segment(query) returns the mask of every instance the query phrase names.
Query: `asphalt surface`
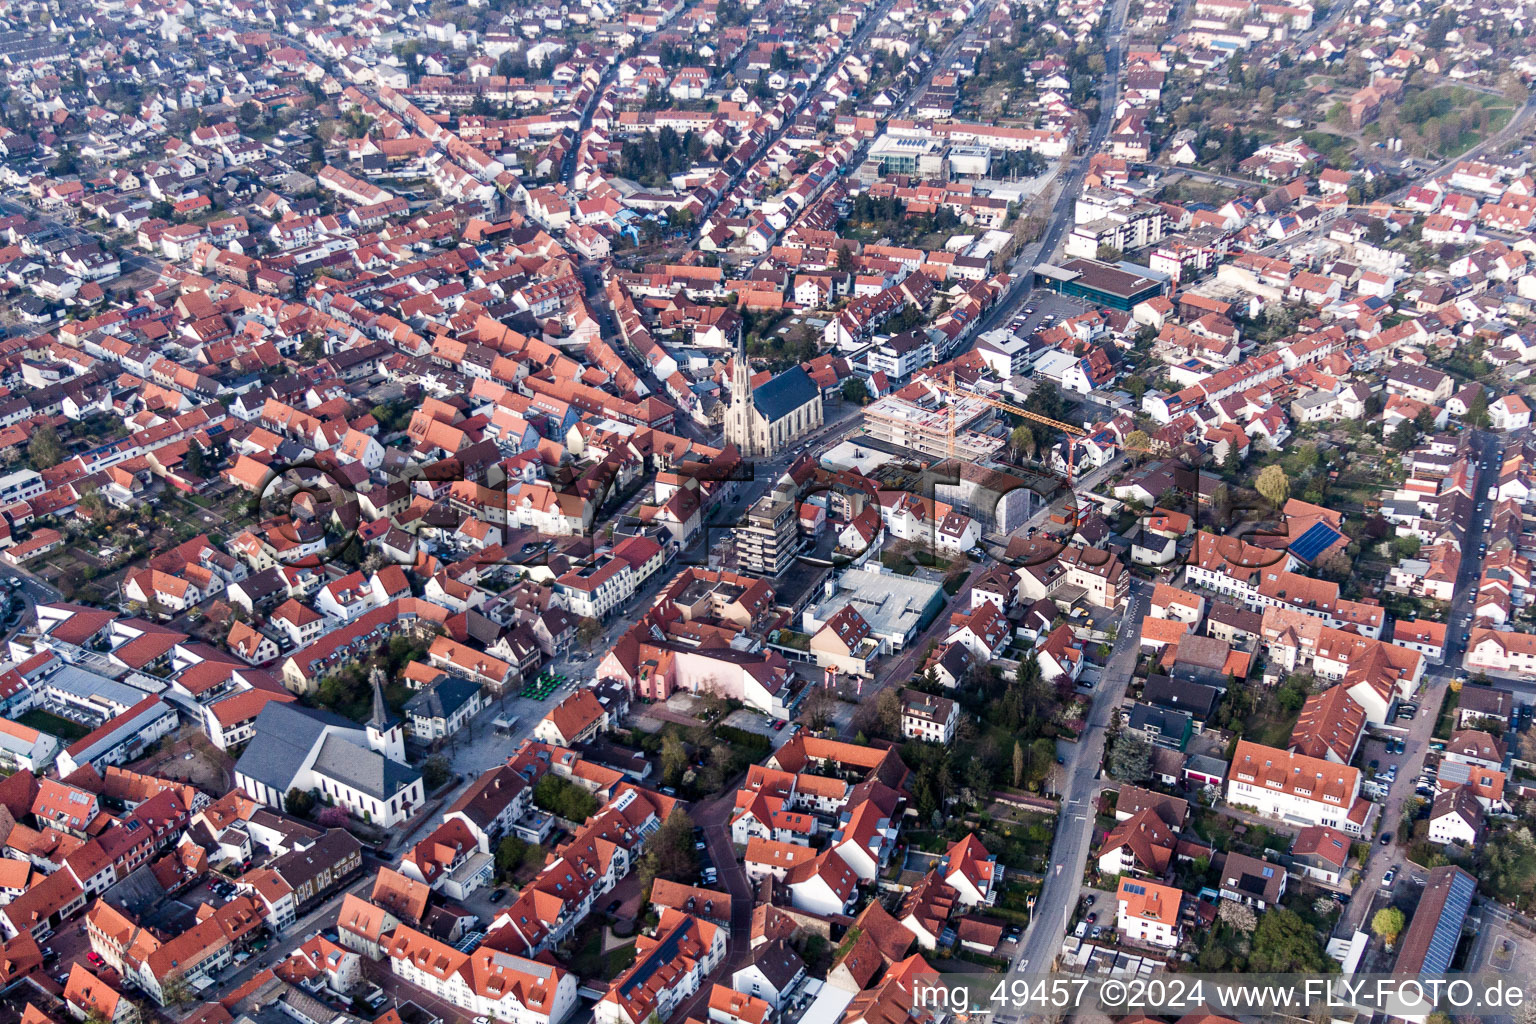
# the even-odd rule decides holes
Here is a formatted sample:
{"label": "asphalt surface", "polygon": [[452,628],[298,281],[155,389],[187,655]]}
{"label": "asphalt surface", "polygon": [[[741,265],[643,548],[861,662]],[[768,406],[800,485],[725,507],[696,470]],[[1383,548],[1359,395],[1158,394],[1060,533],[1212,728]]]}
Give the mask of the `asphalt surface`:
{"label": "asphalt surface", "polygon": [[1059,743],[1058,748],[1067,761],[1060,810],[1049,862],[1055,867],[1045,878],[1030,921],[1010,968],[1018,972],[1047,973],[1060,949],[1081,890],[1081,883],[1092,841],[1097,798],[1104,785],[1099,766],[1103,758],[1107,724],[1123,700],[1139,654],[1141,620],[1148,607],[1152,585],[1134,578],[1122,625],[1094,697],[1084,733],[1075,744]]}

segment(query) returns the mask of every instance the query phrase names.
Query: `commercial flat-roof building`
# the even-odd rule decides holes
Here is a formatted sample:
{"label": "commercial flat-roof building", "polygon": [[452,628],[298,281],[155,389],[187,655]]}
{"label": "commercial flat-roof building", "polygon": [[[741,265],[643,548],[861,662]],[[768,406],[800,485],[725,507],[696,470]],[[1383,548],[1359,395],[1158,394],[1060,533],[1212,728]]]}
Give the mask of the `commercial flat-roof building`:
{"label": "commercial flat-roof building", "polygon": [[941,585],[885,571],[877,563],[869,562],[862,569],[845,572],[838,580],[827,582],[822,598],[808,607],[801,616],[804,632],[815,634],[825,622],[851,605],[869,626],[870,634],[886,642],[892,650],[899,650],[907,644],[937,615],[943,604],[943,589]]}
{"label": "commercial flat-roof building", "polygon": [[1046,287],[1061,294],[1085,299],[1091,302],[1127,312],[1141,302],[1164,293],[1167,281],[1126,270],[1126,264],[1115,266],[1092,259],[1078,258],[1059,265],[1039,264],[1034,271]]}

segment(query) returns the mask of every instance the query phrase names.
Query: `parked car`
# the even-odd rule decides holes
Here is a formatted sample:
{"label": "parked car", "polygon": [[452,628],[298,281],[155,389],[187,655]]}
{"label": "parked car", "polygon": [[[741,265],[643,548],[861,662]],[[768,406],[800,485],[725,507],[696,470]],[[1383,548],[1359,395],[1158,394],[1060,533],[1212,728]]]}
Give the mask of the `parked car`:
{"label": "parked car", "polygon": [[490,895],[489,902],[492,904],[496,904],[502,901],[507,896],[507,890],[504,888],[498,888]]}
{"label": "parked car", "polygon": [[1380,838],[1380,845],[1385,846],[1389,845],[1391,842],[1393,837],[1391,832],[1385,832]]}
{"label": "parked car", "polygon": [[1383,877],[1382,882],[1382,887],[1389,887],[1394,883],[1396,876],[1396,869],[1392,868],[1387,871]]}

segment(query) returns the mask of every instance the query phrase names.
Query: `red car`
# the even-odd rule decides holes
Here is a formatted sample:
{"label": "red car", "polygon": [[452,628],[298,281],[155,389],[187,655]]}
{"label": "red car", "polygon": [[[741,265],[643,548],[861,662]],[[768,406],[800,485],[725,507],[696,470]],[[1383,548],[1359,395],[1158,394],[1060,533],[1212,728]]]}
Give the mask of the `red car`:
{"label": "red car", "polygon": [[87,955],[88,961],[93,964],[101,964],[103,961],[99,954],[90,951]]}
{"label": "red car", "polygon": [[772,727],[774,731],[781,731],[785,724],[781,719],[774,722],[773,727]]}

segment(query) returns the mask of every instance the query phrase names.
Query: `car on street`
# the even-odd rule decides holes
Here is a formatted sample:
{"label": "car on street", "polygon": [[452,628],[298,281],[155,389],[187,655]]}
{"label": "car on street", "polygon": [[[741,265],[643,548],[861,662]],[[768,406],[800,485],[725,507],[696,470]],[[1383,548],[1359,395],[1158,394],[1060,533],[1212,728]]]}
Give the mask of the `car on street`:
{"label": "car on street", "polygon": [[1380,838],[1380,845],[1385,846],[1389,845],[1392,840],[1392,833],[1386,831]]}
{"label": "car on street", "polygon": [[616,899],[607,904],[606,913],[610,915],[616,914],[622,905],[622,900]]}
{"label": "car on street", "polygon": [[1382,879],[1382,887],[1389,887],[1394,883],[1396,876],[1396,869],[1395,867],[1388,870],[1384,875]]}

